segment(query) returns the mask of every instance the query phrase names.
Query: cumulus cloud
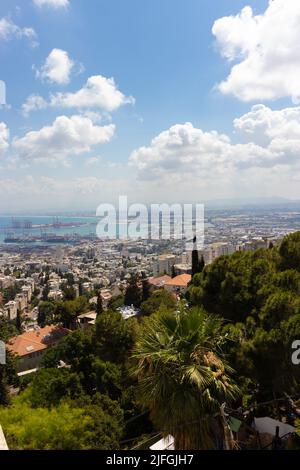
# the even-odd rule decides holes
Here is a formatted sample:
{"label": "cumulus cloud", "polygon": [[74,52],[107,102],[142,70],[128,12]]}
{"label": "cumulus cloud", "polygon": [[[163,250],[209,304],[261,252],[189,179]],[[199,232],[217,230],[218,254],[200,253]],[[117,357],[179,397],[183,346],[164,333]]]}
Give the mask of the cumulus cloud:
{"label": "cumulus cloud", "polygon": [[75,64],[66,51],[60,49],[54,48],[50,53],[46,59],[45,62],[40,69],[36,69],[36,77],[42,80],[50,83],[54,83],[60,85],[67,85],[70,81],[71,74]]}
{"label": "cumulus cloud", "polygon": [[12,147],[18,159],[25,163],[28,162],[46,162],[52,164],[56,164],[60,163],[64,164],[68,163],[71,157],[89,152],[95,146],[109,142],[114,135],[115,127],[113,124],[105,126],[97,126],[88,118],[80,115],[76,115],[71,117],[64,116],[60,116],[56,118],[52,125],[44,127],[37,131],[28,132],[23,138],[13,138]]}
{"label": "cumulus cloud", "polygon": [[264,105],[256,105],[252,107],[250,112],[234,120],[234,126],[236,131],[248,141],[254,142],[260,145],[268,145],[276,139],[286,140],[287,142],[296,141],[300,141],[300,107],[291,107],[280,110],[272,110],[268,107]]}
{"label": "cumulus cloud", "polygon": [[62,8],[66,8],[70,5],[69,0],[33,0],[34,4],[39,7],[44,7],[44,6],[48,7],[52,7],[56,9]]}
{"label": "cumulus cloud", "polygon": [[36,33],[34,29],[30,27],[21,27],[16,24],[9,18],[4,17],[0,19],[0,41],[9,41],[15,38],[19,39],[24,38],[29,39],[33,46],[37,46],[37,37]]}
{"label": "cumulus cloud", "polygon": [[134,104],[134,97],[126,97],[117,87],[113,78],[107,78],[100,75],[89,77],[86,84],[81,89],[74,93],[57,93],[51,96],[50,105],[55,107],[84,109],[89,108],[96,108],[103,109],[109,112],[115,111],[117,109],[121,106],[127,104]]}
{"label": "cumulus cloud", "polygon": [[273,111],[264,105],[255,105],[250,112],[234,121],[234,128],[242,137],[244,141],[240,143],[233,143],[229,137],[215,131],[205,132],[201,129],[196,128],[190,123],[178,124],[156,136],[148,147],[142,147],[134,151],[130,157],[130,164],[136,168],[140,179],[152,179],[182,181],[188,176],[199,178],[201,182],[222,179],[226,179],[234,182],[235,178],[240,178],[241,172],[253,169],[275,169],[280,173],[282,165],[294,173],[300,171],[300,108],[289,108],[278,111]]}
{"label": "cumulus cloud", "polygon": [[7,126],[4,122],[0,122],[0,156],[8,149],[9,145],[9,130]]}
{"label": "cumulus cloud", "polygon": [[25,102],[22,106],[22,114],[26,117],[33,111],[44,109],[47,107],[47,102],[39,95],[35,95],[33,94],[28,97]]}
{"label": "cumulus cloud", "polygon": [[[127,97],[119,90],[113,78],[107,78],[100,75],[90,77],[82,88],[75,92],[59,92],[51,95],[49,101],[44,100],[48,107],[71,109],[88,110],[99,109],[108,113],[115,111],[120,107],[126,104],[134,104],[135,100],[132,96]],[[40,109],[39,106],[32,106],[31,111]],[[27,100],[23,107],[26,106]]]}
{"label": "cumulus cloud", "polygon": [[251,7],[246,5],[236,16],[223,17],[215,21],[212,30],[222,56],[231,62],[235,61],[228,78],[218,85],[219,90],[225,94],[231,94],[244,101],[263,100],[273,100],[288,96],[297,104],[300,98],[300,83],[298,79],[300,72],[300,2],[293,0],[269,0],[269,5],[263,14],[255,15]]}

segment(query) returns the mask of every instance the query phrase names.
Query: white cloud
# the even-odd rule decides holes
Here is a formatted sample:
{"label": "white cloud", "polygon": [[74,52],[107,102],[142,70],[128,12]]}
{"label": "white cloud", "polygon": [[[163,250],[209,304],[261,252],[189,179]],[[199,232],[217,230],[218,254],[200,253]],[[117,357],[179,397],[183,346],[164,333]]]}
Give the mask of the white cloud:
{"label": "white cloud", "polygon": [[98,108],[110,112],[114,111],[124,104],[134,104],[134,97],[126,97],[117,87],[113,78],[107,78],[100,75],[89,77],[86,84],[81,89],[74,93],[57,93],[51,96],[50,105],[55,107],[70,108],[89,109]]}
{"label": "white cloud", "polygon": [[28,116],[30,112],[38,110],[45,109],[47,106],[47,102],[39,95],[35,95],[33,94],[28,97],[25,102],[22,106],[22,114],[26,117]]}
{"label": "white cloud", "polygon": [[[31,107],[31,111],[42,109],[37,105],[42,102],[47,104],[47,107],[51,107],[67,109],[78,109],[81,111],[91,112],[91,110],[100,110],[107,113],[115,111],[120,107],[126,104],[135,104],[135,99],[131,96],[127,97],[118,89],[113,78],[107,78],[100,75],[90,77],[82,88],[75,92],[62,92],[51,94],[50,98],[48,102],[39,96],[36,107],[31,101],[29,104]],[[28,110],[28,99],[22,107]],[[97,115],[98,119],[100,116],[98,113]],[[94,118],[96,115],[94,112]]]}
{"label": "white cloud", "polygon": [[33,0],[34,4],[39,7],[47,6],[48,7],[52,7],[56,9],[62,8],[66,8],[70,5],[69,0]]}
{"label": "white cloud", "polygon": [[266,146],[276,139],[283,139],[288,142],[295,141],[300,141],[300,107],[292,107],[279,110],[272,110],[268,107],[263,105],[254,105],[250,112],[241,117],[234,120],[234,126],[237,132],[241,135],[248,141],[254,142],[260,145]]}
{"label": "white cloud", "polygon": [[47,57],[45,62],[41,68],[36,70],[36,77],[42,80],[50,83],[54,83],[60,85],[65,85],[69,83],[71,74],[75,64],[66,51],[60,49],[54,48]]}
{"label": "white cloud", "polygon": [[78,115],[70,117],[64,116],[60,116],[56,118],[52,125],[44,127],[37,131],[28,132],[24,137],[14,139],[12,145],[16,155],[22,162],[46,162],[52,164],[56,164],[60,163],[64,164],[68,163],[71,157],[89,152],[95,146],[109,142],[114,135],[115,127],[113,124],[105,126],[95,126],[92,121],[86,117]]}
{"label": "white cloud", "polygon": [[270,0],[266,11],[260,15],[255,15],[251,7],[247,5],[238,15],[219,18],[214,24],[212,29],[222,56],[231,61],[237,61],[226,80],[219,84],[218,89],[225,94],[232,94],[243,101],[264,100],[273,100],[289,96],[294,102],[298,102],[300,98],[300,82],[298,78],[300,74],[300,2],[293,0]]}
{"label": "white cloud", "polygon": [[140,180],[154,180],[174,183],[185,182],[189,179],[198,180],[200,185],[230,182],[233,186],[247,174],[257,170],[261,172],[266,170],[280,176],[284,168],[291,176],[300,175],[300,107],[284,109],[280,111],[273,111],[264,105],[255,105],[249,113],[234,121],[234,128],[247,142],[233,143],[228,136],[220,134],[215,131],[209,132],[196,128],[190,123],[178,124],[156,136],[148,147],[142,147],[134,151],[130,157],[130,165],[136,167]]}
{"label": "white cloud", "polygon": [[6,151],[8,149],[9,145],[9,130],[7,126],[4,122],[0,122],[0,155]]}
{"label": "white cloud", "polygon": [[10,18],[4,17],[0,19],[0,41],[9,41],[15,38],[19,39],[26,38],[30,40],[32,45],[35,46],[37,45],[37,37],[36,33],[33,28],[29,27],[23,27],[25,28],[20,27],[13,22]]}

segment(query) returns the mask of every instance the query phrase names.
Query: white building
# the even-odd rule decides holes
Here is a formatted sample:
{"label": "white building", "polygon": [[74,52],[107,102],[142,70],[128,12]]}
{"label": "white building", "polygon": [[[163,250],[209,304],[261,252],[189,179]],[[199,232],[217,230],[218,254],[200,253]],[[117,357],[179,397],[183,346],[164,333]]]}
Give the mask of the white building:
{"label": "white building", "polygon": [[178,263],[181,263],[182,259],[181,257],[171,254],[165,254],[160,256],[159,256],[157,260],[153,262],[153,275],[156,276],[163,274],[171,275],[172,273],[173,266]]}
{"label": "white building", "polygon": [[210,264],[216,259],[221,256],[225,255],[229,255],[235,252],[235,247],[231,243],[223,242],[215,242],[217,243],[213,243],[204,249],[202,253],[199,253],[200,255],[202,254],[205,262],[205,264]]}
{"label": "white building", "polygon": [[27,286],[23,286],[22,288],[22,292],[25,296],[26,294],[27,299],[29,303],[31,302],[32,294],[32,287],[28,285]]}
{"label": "white building", "polygon": [[49,300],[62,300],[63,298],[63,292],[61,290],[57,289],[58,290],[53,290],[49,292],[48,297]]}
{"label": "white building", "polygon": [[25,311],[25,310],[28,306],[28,302],[27,295],[23,293],[18,293],[15,299],[15,300],[17,303],[17,307],[21,312],[21,313]]}
{"label": "white building", "polygon": [[13,320],[17,317],[18,305],[16,301],[11,301],[6,304],[5,303],[4,309],[9,320]]}

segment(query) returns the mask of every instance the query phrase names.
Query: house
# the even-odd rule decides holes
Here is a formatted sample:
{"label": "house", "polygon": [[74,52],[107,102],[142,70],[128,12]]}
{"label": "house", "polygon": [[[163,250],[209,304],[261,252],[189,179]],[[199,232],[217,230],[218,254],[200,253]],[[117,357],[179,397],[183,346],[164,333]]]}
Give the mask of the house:
{"label": "house", "polygon": [[164,287],[170,292],[184,294],[190,281],[191,281],[191,275],[189,274],[182,274],[177,276],[170,280],[170,281],[166,282]]}
{"label": "house", "polygon": [[97,316],[97,313],[94,311],[89,311],[91,312],[84,313],[78,316],[77,319],[78,324],[80,328],[87,328],[95,324]]}
{"label": "house", "polygon": [[172,280],[172,279],[170,276],[166,275],[158,277],[150,277],[148,281],[153,290],[160,289],[168,282]]}
{"label": "house", "polygon": [[107,309],[108,305],[108,303],[112,298],[113,297],[111,291],[108,289],[102,289],[100,293],[102,300],[103,308],[106,309]]}
{"label": "house", "polygon": [[25,332],[17,336],[10,339],[6,345],[7,349],[19,358],[18,365],[18,371],[24,371],[38,367],[42,359],[44,352],[50,347],[54,345],[67,335],[70,331],[60,326],[53,325],[42,328],[36,327],[34,330]]}

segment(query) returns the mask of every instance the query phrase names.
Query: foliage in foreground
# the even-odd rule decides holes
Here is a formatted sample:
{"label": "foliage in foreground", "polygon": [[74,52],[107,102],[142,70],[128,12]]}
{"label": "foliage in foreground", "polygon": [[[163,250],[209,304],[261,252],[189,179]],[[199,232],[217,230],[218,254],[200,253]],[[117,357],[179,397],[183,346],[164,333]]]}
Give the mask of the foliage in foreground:
{"label": "foliage in foreground", "polygon": [[33,408],[30,403],[20,397],[14,400],[11,406],[4,408],[0,408],[0,419],[8,444],[9,448],[17,450],[68,450],[101,449],[116,449],[122,432],[120,424],[121,412],[114,410],[114,414],[110,413],[112,409],[105,411],[99,406],[90,404],[89,406],[80,407],[73,403],[61,403],[51,408]]}
{"label": "foliage in foreground", "polygon": [[220,412],[220,408],[225,400],[228,404],[238,396],[238,390],[231,378],[232,371],[222,355],[222,347],[227,340],[222,333],[222,323],[220,319],[207,314],[198,307],[189,311],[183,310],[176,314],[165,311],[153,316],[146,321],[136,344],[133,356],[136,361],[135,373],[138,378],[139,384],[138,393],[140,398],[140,402],[150,409],[151,416],[156,426],[166,434],[174,435],[176,449],[207,449],[212,448],[215,435],[213,428],[217,426],[214,416]]}
{"label": "foliage in foreground", "polygon": [[285,393],[296,394],[300,392],[300,367],[292,364],[292,342],[300,338],[300,232],[286,236],[280,247],[252,252],[238,252],[232,255],[219,257],[214,263],[206,267],[202,273],[195,275],[188,290],[187,297],[191,305],[202,305],[208,312],[220,315],[225,321],[225,329],[235,341],[228,343],[226,350],[231,365],[237,370],[240,384],[244,392],[244,396],[249,396],[251,402],[270,400],[275,397],[282,397]]}

